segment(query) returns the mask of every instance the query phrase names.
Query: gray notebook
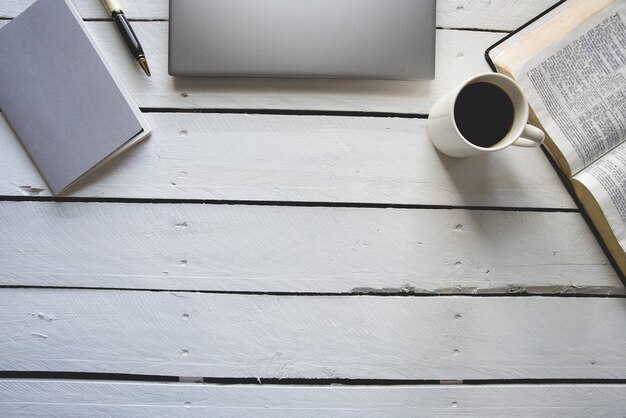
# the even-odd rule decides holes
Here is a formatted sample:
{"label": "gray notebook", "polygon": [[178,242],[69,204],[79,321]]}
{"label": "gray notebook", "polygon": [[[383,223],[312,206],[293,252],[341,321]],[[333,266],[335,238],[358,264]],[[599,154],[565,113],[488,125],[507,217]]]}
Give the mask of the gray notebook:
{"label": "gray notebook", "polygon": [[59,194],[94,170],[118,155],[148,135],[150,128],[133,100],[91,37],[83,21],[68,0],[39,0],[0,30],[0,108],[54,194]]}

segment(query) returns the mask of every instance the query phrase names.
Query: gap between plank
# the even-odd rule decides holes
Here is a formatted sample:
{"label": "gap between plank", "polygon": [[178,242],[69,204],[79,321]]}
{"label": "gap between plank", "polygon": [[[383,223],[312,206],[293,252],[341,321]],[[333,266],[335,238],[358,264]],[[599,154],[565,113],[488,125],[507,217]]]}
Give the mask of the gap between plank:
{"label": "gap between plank", "polygon": [[[434,385],[449,386],[448,381],[407,379],[303,379],[295,378],[287,379],[252,377],[244,378],[219,377],[202,377],[202,382],[197,384],[240,385],[268,385],[303,386],[404,386]],[[92,373],[33,371],[23,372],[19,371],[0,371],[0,379],[43,379],[76,380],[134,381],[155,382],[179,382],[182,377],[172,376],[140,375],[132,374]],[[626,379],[528,379],[490,380],[472,380],[454,381],[453,385],[470,385],[474,386],[485,385],[520,385],[524,384],[543,385],[582,384],[626,384]]]}
{"label": "gap between plank", "polygon": [[[164,18],[128,18],[129,21],[136,22],[168,22],[168,19]],[[108,18],[83,18],[83,21],[88,22],[102,22],[113,21],[110,17]],[[0,16],[0,21],[10,21],[12,20],[17,16],[13,17],[5,16]]]}
{"label": "gap between plank", "polygon": [[234,200],[201,199],[127,198],[93,197],[64,197],[42,196],[16,196],[4,195],[0,197],[0,201],[21,202],[44,202],[67,203],[126,203],[149,204],[183,204],[206,205],[247,206],[272,206],[295,207],[318,207],[341,208],[384,209],[429,210],[460,210],[483,211],[519,212],[564,213],[580,213],[580,209],[568,208],[544,208],[522,207],[478,206],[448,205],[406,204],[353,202],[322,202],[310,201]]}
{"label": "gap between plank", "polygon": [[177,289],[156,289],[113,287],[46,286],[30,285],[0,285],[0,289],[32,289],[65,290],[112,291],[145,292],[170,293],[174,294],[181,293],[211,294],[218,295],[270,296],[291,297],[360,297],[364,296],[373,297],[414,297],[418,298],[429,297],[516,297],[569,298],[595,298],[626,299],[626,288],[599,286],[526,286],[512,285],[505,288],[453,288],[428,290],[424,289],[371,289],[363,290],[355,289],[351,292],[281,292],[209,290]]}
{"label": "gap between plank", "polygon": [[[166,18],[128,18],[129,21],[136,22],[167,22],[170,21]],[[83,18],[83,21],[88,22],[111,22],[112,20],[110,17],[108,18]]]}
{"label": "gap between plank", "polygon": [[505,34],[513,32],[509,30],[499,29],[495,29],[475,28],[467,27],[469,28],[458,27],[460,28],[454,27],[449,27],[437,26],[436,29],[439,30],[460,31],[475,32],[477,32],[500,33]]}
{"label": "gap between plank", "polygon": [[143,107],[139,109],[144,113],[189,113],[212,114],[232,114],[253,115],[308,116],[345,117],[382,118],[419,119],[427,119],[429,114],[424,114],[393,112],[360,111],[340,110],[317,110],[295,109],[271,109],[237,108],[187,108]]}
{"label": "gap between plank", "polygon": [[[474,28],[472,27],[456,27],[436,26],[436,30],[466,31],[471,32],[479,32],[502,33],[510,33],[512,30],[500,29]],[[169,18],[127,18],[131,22],[169,22]],[[111,18],[83,18],[83,21],[88,22],[107,22],[112,21]],[[0,16],[0,21],[9,21],[14,19],[15,17],[4,16]]]}

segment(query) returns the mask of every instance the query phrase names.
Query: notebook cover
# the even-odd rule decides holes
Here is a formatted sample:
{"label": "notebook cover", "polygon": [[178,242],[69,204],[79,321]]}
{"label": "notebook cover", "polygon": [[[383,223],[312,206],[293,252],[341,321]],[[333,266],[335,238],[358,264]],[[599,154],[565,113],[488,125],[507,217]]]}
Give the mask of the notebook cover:
{"label": "notebook cover", "polygon": [[57,194],[144,130],[137,115],[138,111],[123,93],[87,34],[82,20],[68,0],[39,0],[0,30],[0,108],[9,122],[54,194]]}

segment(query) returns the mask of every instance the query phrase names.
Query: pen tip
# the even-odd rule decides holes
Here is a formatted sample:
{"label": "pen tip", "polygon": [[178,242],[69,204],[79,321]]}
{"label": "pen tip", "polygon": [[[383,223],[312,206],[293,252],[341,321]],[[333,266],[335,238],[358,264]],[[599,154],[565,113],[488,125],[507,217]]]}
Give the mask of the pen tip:
{"label": "pen tip", "polygon": [[148,64],[148,63],[145,57],[140,57],[137,61],[137,62],[139,65],[150,78],[151,75],[150,70]]}

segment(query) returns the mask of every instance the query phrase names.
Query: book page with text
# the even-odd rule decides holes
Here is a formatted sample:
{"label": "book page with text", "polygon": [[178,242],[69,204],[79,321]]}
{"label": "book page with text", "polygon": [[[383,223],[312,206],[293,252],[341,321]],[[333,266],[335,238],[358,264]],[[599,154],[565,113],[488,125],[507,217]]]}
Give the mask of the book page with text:
{"label": "book page with text", "polygon": [[616,148],[573,177],[584,185],[591,193],[598,203],[609,225],[622,248],[626,251],[626,143],[623,143]]}
{"label": "book page with text", "polygon": [[626,140],[626,3],[615,2],[549,48],[530,59],[514,76],[522,87],[534,112],[548,134],[567,160],[573,174],[577,173]]}

